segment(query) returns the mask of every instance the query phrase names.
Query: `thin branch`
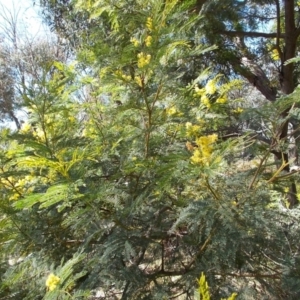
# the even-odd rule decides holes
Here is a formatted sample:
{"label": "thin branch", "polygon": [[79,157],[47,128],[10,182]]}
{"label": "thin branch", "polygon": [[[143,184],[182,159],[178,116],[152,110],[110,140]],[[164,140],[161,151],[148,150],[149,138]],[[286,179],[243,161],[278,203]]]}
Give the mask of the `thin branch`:
{"label": "thin branch", "polygon": [[272,38],[277,38],[277,37],[281,38],[285,38],[285,34],[283,33],[278,34],[277,32],[273,33],[257,32],[252,31],[248,32],[244,31],[220,31],[219,34],[222,34],[233,37],[253,37]]}
{"label": "thin branch", "polygon": [[127,295],[126,294],[130,284],[130,281],[127,281],[124,288],[122,295],[121,300],[123,300],[127,299]]}
{"label": "thin branch", "polygon": [[288,162],[284,161],[283,154],[282,155],[282,163],[280,167],[279,168],[267,182],[267,183],[271,183],[272,182],[276,179],[278,178],[278,176],[281,172],[283,170],[288,166],[290,162]]}
{"label": "thin branch", "polygon": [[281,277],[281,275],[276,273],[274,274],[260,274],[242,273],[213,273],[213,275],[222,276],[229,276],[245,278],[250,278],[248,277],[257,278],[267,278],[280,279]]}
{"label": "thin branch", "polygon": [[267,151],[263,158],[262,158],[258,167],[250,184],[248,188],[250,190],[252,189],[256,179],[261,169],[263,164],[270,154],[270,150],[268,151]]}
{"label": "thin branch", "polygon": [[184,275],[187,271],[186,269],[181,269],[179,270],[169,271],[159,270],[158,272],[147,274],[145,274],[145,277],[153,279],[153,278],[168,277]]}
{"label": "thin branch", "polygon": [[205,177],[205,180],[207,188],[208,188],[214,197],[215,199],[219,201],[220,200],[218,195],[217,194],[213,189],[210,184],[207,177]]}

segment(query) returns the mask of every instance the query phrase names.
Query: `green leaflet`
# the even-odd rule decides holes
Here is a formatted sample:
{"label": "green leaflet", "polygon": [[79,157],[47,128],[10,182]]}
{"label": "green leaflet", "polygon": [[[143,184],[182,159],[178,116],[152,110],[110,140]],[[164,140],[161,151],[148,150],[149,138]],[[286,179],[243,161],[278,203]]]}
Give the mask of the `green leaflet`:
{"label": "green leaflet", "polygon": [[51,187],[47,189],[46,193],[33,194],[26,197],[15,202],[14,207],[20,209],[29,208],[38,203],[41,203],[39,208],[46,208],[50,206],[58,203],[65,200],[73,200],[82,197],[82,194],[73,194],[69,184],[59,184],[61,185],[56,185]]}

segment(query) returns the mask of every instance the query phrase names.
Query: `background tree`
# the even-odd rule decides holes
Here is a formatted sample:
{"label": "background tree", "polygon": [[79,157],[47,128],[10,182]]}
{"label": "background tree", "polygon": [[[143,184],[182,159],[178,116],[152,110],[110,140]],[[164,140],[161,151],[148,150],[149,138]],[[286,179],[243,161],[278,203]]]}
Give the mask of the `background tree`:
{"label": "background tree", "polygon": [[0,15],[1,23],[0,27],[1,31],[1,39],[2,45],[0,49],[0,100],[1,106],[0,110],[1,114],[1,121],[9,119],[14,122],[15,126],[20,130],[20,122],[17,117],[16,114],[17,109],[20,107],[20,100],[17,95],[16,87],[15,66],[14,60],[16,52],[18,45],[17,33],[18,11],[11,12],[1,5],[1,13]]}
{"label": "background tree", "polygon": [[[290,59],[295,57],[298,45],[297,41],[300,33],[299,22],[299,7],[297,2],[288,0],[277,1],[197,1],[197,11],[204,15],[203,22],[199,24],[206,34],[205,43],[218,45],[218,50],[213,53],[210,62],[215,62],[215,67],[228,75],[234,73],[243,77],[247,80],[268,100],[273,103],[281,95],[291,94],[298,83],[297,70],[294,63],[285,64]],[[281,115],[282,121],[279,125],[278,132],[275,138],[271,139],[269,143],[271,150],[279,160],[284,159],[287,163],[289,159],[288,151],[278,151],[278,144],[288,140],[289,106]],[[298,202],[296,195],[296,186],[293,182],[288,195],[291,208]],[[286,165],[285,170],[289,171],[289,165]],[[289,158],[295,159],[295,154]],[[299,126],[295,124],[295,129]]]}

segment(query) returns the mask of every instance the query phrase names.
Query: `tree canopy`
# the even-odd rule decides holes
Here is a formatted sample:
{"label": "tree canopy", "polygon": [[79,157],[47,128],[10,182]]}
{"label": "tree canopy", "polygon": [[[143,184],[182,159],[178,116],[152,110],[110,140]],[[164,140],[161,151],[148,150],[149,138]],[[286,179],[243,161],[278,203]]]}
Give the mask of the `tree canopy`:
{"label": "tree canopy", "polygon": [[1,101],[9,98],[11,112],[16,113],[15,105],[26,113],[25,121],[16,120],[16,129],[1,127],[0,154],[0,299],[250,299],[298,299],[300,294],[299,243],[299,213],[297,191],[299,176],[297,163],[299,118],[299,101],[297,49],[299,5],[293,1],[181,1],[177,0],[123,1],[59,1],[41,0],[44,19],[58,36],[52,41],[41,41],[23,48],[14,64],[1,63],[6,69],[0,69],[0,91],[8,81],[15,97],[0,96]]}

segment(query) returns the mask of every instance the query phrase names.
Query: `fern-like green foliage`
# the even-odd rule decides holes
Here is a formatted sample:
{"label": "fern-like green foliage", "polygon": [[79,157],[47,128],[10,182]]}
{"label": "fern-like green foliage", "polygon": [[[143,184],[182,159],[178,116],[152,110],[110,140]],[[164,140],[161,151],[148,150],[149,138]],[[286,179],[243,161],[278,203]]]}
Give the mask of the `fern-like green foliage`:
{"label": "fern-like green foliage", "polygon": [[[213,51],[214,47],[206,47],[198,25],[203,21],[195,11],[195,1],[74,1],[68,8],[69,16],[84,20],[76,32],[78,45],[73,48],[77,63],[53,59],[47,62],[40,60],[36,72],[30,75],[21,94],[28,117],[21,129],[14,132],[8,129],[1,130],[0,179],[0,298],[15,297],[19,299],[117,299],[193,299],[196,286],[195,279],[202,271],[209,279],[210,289],[203,274],[200,278],[199,294],[206,299],[235,298],[234,290],[240,299],[259,299],[263,294],[274,300],[282,295],[293,300],[299,295],[298,239],[300,231],[298,209],[287,210],[285,205],[286,187],[291,178],[298,179],[298,173],[285,174],[275,162],[270,153],[287,149],[287,141],[273,144],[267,142],[275,138],[283,121],[280,115],[291,102],[299,103],[299,92],[283,98],[271,108],[267,105],[256,109],[240,108],[242,83],[236,80],[232,82],[204,67],[207,54]],[[247,123],[262,120],[265,129],[263,138],[258,140],[256,132],[243,130]],[[245,151],[251,151],[253,159],[243,159]],[[296,104],[293,117],[298,120]],[[70,19],[66,18],[64,26],[69,26]],[[239,133],[232,135],[232,128]]]}

